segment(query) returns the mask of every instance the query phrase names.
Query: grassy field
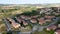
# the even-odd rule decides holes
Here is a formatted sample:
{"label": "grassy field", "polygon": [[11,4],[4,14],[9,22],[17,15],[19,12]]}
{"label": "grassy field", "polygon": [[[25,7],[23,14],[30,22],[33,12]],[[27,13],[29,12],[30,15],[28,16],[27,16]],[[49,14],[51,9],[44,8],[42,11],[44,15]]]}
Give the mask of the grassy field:
{"label": "grassy field", "polygon": [[21,13],[29,11],[30,13],[31,10],[35,10],[35,8],[33,7],[29,7],[31,8],[22,8],[17,10],[13,10],[8,12],[0,13],[0,19],[8,17],[13,16],[17,14],[21,14]]}
{"label": "grassy field", "polygon": [[30,26],[26,26],[25,29],[21,29],[21,32],[27,32],[31,31],[31,27]]}
{"label": "grassy field", "polygon": [[37,31],[32,34],[38,34],[36,33],[41,34],[54,34],[54,32],[53,31],[45,32],[47,31],[43,31],[39,32]]}
{"label": "grassy field", "polygon": [[54,34],[54,30],[47,31],[46,29],[42,29],[44,30],[42,31],[38,32],[40,31],[36,31],[32,34],[38,34],[36,33],[41,34]]}

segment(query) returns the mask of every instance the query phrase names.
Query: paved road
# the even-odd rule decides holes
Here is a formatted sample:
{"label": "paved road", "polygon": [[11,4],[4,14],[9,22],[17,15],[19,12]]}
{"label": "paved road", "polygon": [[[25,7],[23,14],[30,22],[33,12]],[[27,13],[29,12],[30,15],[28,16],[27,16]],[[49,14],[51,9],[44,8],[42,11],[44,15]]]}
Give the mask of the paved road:
{"label": "paved road", "polygon": [[46,28],[47,28],[47,27],[56,23],[57,23],[57,22],[60,18],[60,17],[56,17],[56,18],[52,23],[47,26],[43,27]]}
{"label": "paved road", "polygon": [[11,26],[7,20],[5,18],[4,21],[7,27],[7,31],[11,30]]}
{"label": "paved road", "polygon": [[31,34],[31,32],[20,32],[20,34]]}

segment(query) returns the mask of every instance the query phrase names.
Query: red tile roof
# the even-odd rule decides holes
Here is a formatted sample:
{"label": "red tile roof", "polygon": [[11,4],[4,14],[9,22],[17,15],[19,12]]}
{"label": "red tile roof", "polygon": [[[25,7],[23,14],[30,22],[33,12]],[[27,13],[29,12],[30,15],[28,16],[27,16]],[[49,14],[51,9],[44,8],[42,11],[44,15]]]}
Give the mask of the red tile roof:
{"label": "red tile roof", "polygon": [[53,20],[49,19],[44,20],[47,22],[51,22]]}
{"label": "red tile roof", "polygon": [[23,19],[25,19],[27,17],[23,15],[19,16]]}
{"label": "red tile roof", "polygon": [[20,25],[21,24],[15,23],[13,21],[12,25],[14,28],[18,28]]}
{"label": "red tile roof", "polygon": [[45,22],[44,18],[39,18],[41,19],[38,19],[40,25],[41,23],[41,25],[45,23]]}
{"label": "red tile roof", "polygon": [[31,17],[22,15],[20,17],[23,19],[27,19],[25,18],[30,19],[31,19]]}
{"label": "red tile roof", "polygon": [[25,20],[21,20],[23,21],[23,25],[28,25],[28,21],[27,23]]}
{"label": "red tile roof", "polygon": [[60,29],[59,29],[55,31],[56,34],[60,34]]}
{"label": "red tile roof", "polygon": [[31,18],[36,18],[40,15],[34,15],[36,16],[31,16]]}
{"label": "red tile roof", "polygon": [[14,28],[17,28],[21,25],[17,23],[11,18],[7,18],[11,23]]}
{"label": "red tile roof", "polygon": [[49,18],[50,19],[56,17],[54,16],[45,16],[45,18]]}
{"label": "red tile roof", "polygon": [[33,23],[37,23],[37,20],[35,19],[31,19],[29,20]]}
{"label": "red tile roof", "polygon": [[52,30],[54,30],[58,27],[55,25],[50,25],[52,26],[48,26],[47,29],[48,30],[54,29]]}

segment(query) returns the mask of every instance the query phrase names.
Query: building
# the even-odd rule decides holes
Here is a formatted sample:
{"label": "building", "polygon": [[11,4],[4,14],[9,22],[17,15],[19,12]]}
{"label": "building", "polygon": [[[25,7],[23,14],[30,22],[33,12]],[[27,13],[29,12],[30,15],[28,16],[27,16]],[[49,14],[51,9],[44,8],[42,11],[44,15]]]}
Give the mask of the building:
{"label": "building", "polygon": [[19,16],[23,19],[25,19],[27,17],[23,15]]}
{"label": "building", "polygon": [[52,20],[51,19],[47,19],[44,21],[48,22],[52,22]]}
{"label": "building", "polygon": [[31,19],[31,17],[30,16],[26,16],[26,19]]}
{"label": "building", "polygon": [[58,24],[59,29],[60,28],[60,24]]}
{"label": "building", "polygon": [[55,15],[60,15],[59,11],[58,13],[55,13]]}
{"label": "building", "polygon": [[11,25],[15,28],[19,28],[20,26],[21,25],[17,23],[11,18],[7,18],[11,23]]}
{"label": "building", "polygon": [[22,19],[18,17],[15,17],[18,22],[21,23]]}
{"label": "building", "polygon": [[55,34],[60,34],[60,28],[56,28],[58,29],[55,29]]}
{"label": "building", "polygon": [[35,19],[30,19],[30,22],[33,23],[37,23],[37,20]]}
{"label": "building", "polygon": [[51,25],[47,27],[47,31],[54,30],[58,27],[55,25]]}
{"label": "building", "polygon": [[20,16],[21,18],[27,20],[32,18],[29,16],[22,15]]}
{"label": "building", "polygon": [[34,15],[36,16],[31,16],[31,18],[38,18],[40,16],[38,15]]}
{"label": "building", "polygon": [[12,25],[14,28],[19,28],[20,26],[20,24],[16,23],[13,22]]}
{"label": "building", "polygon": [[24,21],[26,20],[21,20],[23,21],[23,25],[25,26],[28,25],[28,22]]}
{"label": "building", "polygon": [[45,18],[51,19],[55,17],[56,16],[53,16],[45,15]]}
{"label": "building", "polygon": [[44,18],[39,18],[38,20],[40,25],[43,25],[45,22]]}

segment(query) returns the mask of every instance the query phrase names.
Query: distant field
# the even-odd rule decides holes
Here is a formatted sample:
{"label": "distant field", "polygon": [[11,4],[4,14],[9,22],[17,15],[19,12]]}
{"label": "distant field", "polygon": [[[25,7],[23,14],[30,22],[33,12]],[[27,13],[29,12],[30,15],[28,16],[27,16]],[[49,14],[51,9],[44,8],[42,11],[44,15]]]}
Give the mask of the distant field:
{"label": "distant field", "polygon": [[8,17],[13,16],[17,14],[20,14],[27,11],[35,10],[35,8],[33,7],[29,8],[22,8],[17,10],[13,10],[8,12],[0,13],[0,19]]}

